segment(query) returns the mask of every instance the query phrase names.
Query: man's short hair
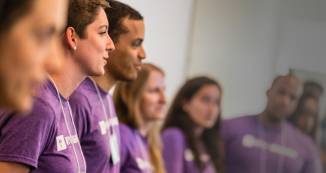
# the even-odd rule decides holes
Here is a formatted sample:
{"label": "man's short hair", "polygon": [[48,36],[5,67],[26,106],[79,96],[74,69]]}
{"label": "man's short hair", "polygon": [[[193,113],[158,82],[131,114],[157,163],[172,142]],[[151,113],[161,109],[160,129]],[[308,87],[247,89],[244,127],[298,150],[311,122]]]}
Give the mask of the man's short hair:
{"label": "man's short hair", "polygon": [[301,81],[297,76],[292,73],[288,73],[290,74],[276,76],[273,81],[272,84],[271,88],[272,87],[275,86],[280,80],[285,79],[293,79],[299,82],[300,84],[301,82]]}
{"label": "man's short hair", "polygon": [[124,27],[122,23],[125,18],[133,20],[143,20],[143,16],[136,10],[128,5],[118,1],[114,0],[108,0],[108,1],[111,7],[106,9],[106,13],[108,17],[109,23],[109,34],[115,44],[118,40],[120,35],[123,34],[128,33],[128,30]]}

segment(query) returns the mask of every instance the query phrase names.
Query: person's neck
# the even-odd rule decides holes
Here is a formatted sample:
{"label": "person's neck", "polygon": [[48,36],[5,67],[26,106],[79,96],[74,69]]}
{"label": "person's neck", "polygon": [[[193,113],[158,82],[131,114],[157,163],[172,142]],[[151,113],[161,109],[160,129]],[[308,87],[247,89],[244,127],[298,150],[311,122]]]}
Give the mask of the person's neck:
{"label": "person's neck", "polygon": [[194,132],[194,134],[196,138],[200,138],[203,133],[204,129],[205,128],[199,127],[195,127]]}
{"label": "person's neck", "polygon": [[151,129],[151,128],[153,124],[152,122],[148,122],[142,121],[144,122],[140,123],[139,128],[139,130],[138,128],[140,134],[145,137],[146,137]]}
{"label": "person's neck", "polygon": [[279,127],[281,126],[283,121],[281,120],[273,120],[271,117],[273,116],[269,114],[268,111],[265,110],[265,111],[258,115],[258,119],[264,126],[269,127]]}
{"label": "person's neck", "polygon": [[73,92],[78,86],[81,82],[87,76],[81,70],[80,68],[73,59],[72,57],[67,57],[65,60],[65,62],[61,71],[57,73],[54,74],[50,74],[50,76],[55,84],[59,92],[63,97],[67,99]]}
{"label": "person's neck", "polygon": [[116,84],[117,80],[111,75],[109,74],[111,73],[106,72],[106,74],[101,76],[93,76],[92,79],[94,79],[94,80],[101,89],[107,92],[109,92],[110,89]]}

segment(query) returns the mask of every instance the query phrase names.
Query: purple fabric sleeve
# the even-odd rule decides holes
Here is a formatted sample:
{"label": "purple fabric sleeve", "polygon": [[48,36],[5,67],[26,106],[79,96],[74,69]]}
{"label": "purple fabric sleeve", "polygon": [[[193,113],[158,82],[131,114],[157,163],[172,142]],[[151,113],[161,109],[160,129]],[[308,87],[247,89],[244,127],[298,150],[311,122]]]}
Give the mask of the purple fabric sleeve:
{"label": "purple fabric sleeve", "polygon": [[49,135],[54,128],[54,112],[49,105],[41,100],[37,99],[31,112],[27,115],[7,115],[0,118],[7,118],[7,121],[1,125],[0,148],[0,161],[13,162],[24,164],[33,168],[37,168],[39,157],[46,146],[49,145],[48,141]]}

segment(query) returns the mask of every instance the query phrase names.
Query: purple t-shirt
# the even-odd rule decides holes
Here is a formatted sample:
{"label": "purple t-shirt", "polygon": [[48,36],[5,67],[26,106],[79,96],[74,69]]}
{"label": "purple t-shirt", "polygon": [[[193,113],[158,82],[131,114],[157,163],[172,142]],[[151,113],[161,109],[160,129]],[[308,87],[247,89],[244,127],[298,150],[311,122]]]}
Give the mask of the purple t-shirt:
{"label": "purple t-shirt", "polygon": [[225,149],[226,171],[228,173],[321,173],[321,166],[317,148],[310,139],[295,128],[286,122],[285,122],[279,127],[267,127],[262,125],[258,119],[258,116],[245,116],[242,117],[224,121],[222,125],[222,133]]}
{"label": "purple t-shirt", "polygon": [[141,135],[137,130],[129,127],[129,126],[120,123],[119,128],[120,126],[121,142],[121,173],[153,173],[149,158],[148,145],[146,138]]}
{"label": "purple t-shirt", "polygon": [[[78,134],[85,157],[87,165],[87,172],[92,173],[119,173],[120,167],[120,162],[115,162],[111,152],[116,152],[120,156],[119,152],[120,150],[118,145],[115,151],[111,151],[110,146],[110,141],[113,133],[116,137],[116,139],[119,145],[120,141],[118,121],[112,99],[110,95],[95,84],[90,78],[86,78],[72,95],[69,100],[75,117],[74,117]],[[100,96],[103,102],[99,99]]]}
{"label": "purple t-shirt", "polygon": [[165,164],[166,172],[169,173],[216,173],[216,172],[211,161],[207,162],[207,163],[203,171],[200,171],[199,167],[195,163],[193,154],[189,148],[187,142],[183,133],[180,129],[176,128],[169,128],[164,130],[162,134],[163,148],[163,156]]}
{"label": "purple t-shirt", "polygon": [[[13,162],[26,165],[30,167],[32,173],[75,173],[79,171],[79,167],[83,166],[84,160],[76,131],[73,126],[72,116],[70,116],[67,100],[60,96],[63,103],[61,107],[57,93],[53,84],[48,80],[42,87],[38,95],[34,99],[34,104],[31,112],[25,115],[8,114],[0,117],[0,129],[1,133],[0,138],[0,161]],[[65,113],[61,112],[63,107]]]}

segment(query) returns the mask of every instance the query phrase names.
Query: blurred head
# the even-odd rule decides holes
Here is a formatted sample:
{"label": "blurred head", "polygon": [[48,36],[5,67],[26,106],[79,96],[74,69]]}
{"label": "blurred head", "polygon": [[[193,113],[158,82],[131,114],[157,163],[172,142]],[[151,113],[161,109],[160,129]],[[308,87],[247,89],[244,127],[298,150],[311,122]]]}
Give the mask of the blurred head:
{"label": "blurred head", "polygon": [[276,77],[273,82],[271,87],[267,92],[267,105],[266,110],[268,118],[270,121],[277,122],[283,121],[285,119],[290,115],[293,113],[297,106],[298,101],[302,93],[303,87],[302,89],[302,85],[301,81],[295,76],[290,74],[289,75],[281,76]]}
{"label": "blurred head", "polygon": [[183,106],[184,111],[188,114],[191,120],[198,126],[206,128],[212,128],[215,123],[221,111],[220,108],[221,92],[219,87],[215,84],[207,84],[203,86],[193,95],[193,97],[189,99],[191,100],[184,100],[185,102]]}
{"label": "blurred head", "polygon": [[[166,104],[165,93],[165,86],[164,75],[162,71],[154,70],[152,71],[151,71],[145,84],[143,89],[143,93],[140,102],[140,111],[146,121],[161,120],[165,117],[164,111],[165,109]],[[147,68],[146,65],[145,68]]]}
{"label": "blurred head", "polygon": [[160,124],[162,119],[164,119],[164,108],[166,104],[165,95],[165,91],[164,72],[158,67],[152,64],[143,64],[140,72],[138,77],[135,81],[129,82],[119,82],[116,86],[114,94],[114,98],[117,114],[120,121],[126,124],[131,127],[136,129],[140,128],[141,124],[147,123],[151,123],[151,128],[148,133],[147,138],[149,146],[149,152],[151,160],[152,165],[156,173],[164,173],[164,166],[162,160],[161,151],[160,144],[161,146],[160,137]]}
{"label": "blurred head", "polygon": [[316,82],[312,81],[306,81],[304,84],[304,94],[312,95],[316,97],[316,98],[320,98],[322,96],[324,89],[322,85]]}
{"label": "blurred head", "polygon": [[139,73],[139,77],[135,81],[129,82],[122,82],[118,83],[115,89],[114,96],[115,103],[117,108],[117,113],[121,120],[123,122],[130,125],[137,129],[142,122],[148,122],[152,121],[161,120],[164,118],[164,110],[166,102],[165,97],[165,89],[164,74],[162,70],[156,66],[147,63],[142,65],[142,69]]}
{"label": "blurred head", "polygon": [[25,111],[31,108],[32,102],[32,97],[36,89],[45,78],[47,70],[53,70],[56,65],[52,64],[59,58],[52,55],[61,56],[62,50],[60,46],[59,37],[65,25],[68,2],[67,0],[2,0],[0,3],[0,64],[0,106],[21,111]]}
{"label": "blurred head", "polygon": [[197,77],[189,80],[181,87],[173,101],[168,112],[167,119],[163,128],[176,127],[183,131],[186,137],[188,143],[195,156],[195,160],[199,167],[203,169],[204,163],[200,159],[198,148],[195,144],[198,140],[198,136],[195,136],[195,130],[199,127],[205,129],[199,138],[201,139],[212,160],[217,171],[221,171],[222,167],[221,154],[219,146],[220,146],[220,141],[219,134],[221,114],[221,104],[222,90],[220,84],[214,80],[206,77]]}
{"label": "blurred head", "polygon": [[144,23],[142,15],[137,11],[131,7],[123,3],[113,0],[109,0],[111,8],[108,8],[106,11],[107,16],[109,16],[109,21],[110,25],[109,34],[112,38],[117,49],[110,54],[110,58],[106,67],[106,71],[116,80],[128,81],[135,80],[141,68],[141,63],[144,58],[145,60],[145,51],[143,46],[144,34]]}
{"label": "blurred head", "polygon": [[297,108],[293,114],[289,117],[289,121],[303,132],[315,139],[318,121],[319,103],[318,98],[313,95],[303,95],[300,99]]}
{"label": "blurred head", "polygon": [[220,117],[221,111],[221,97],[222,93],[220,85],[215,81],[211,79],[204,77],[199,77],[190,80],[186,82],[184,86],[180,89],[176,96],[170,109],[169,114],[168,121],[172,121],[180,123],[192,122],[193,126],[205,128],[212,128]]}
{"label": "blurred head", "polygon": [[102,75],[105,73],[104,67],[107,62],[108,57],[109,57],[108,53],[114,49],[114,45],[111,39],[108,34],[109,24],[104,9],[108,7],[108,3],[104,0],[71,0],[69,9],[68,18],[68,23],[64,37],[67,51],[71,54],[74,60],[79,66],[82,72],[86,75],[95,75],[93,76]]}

